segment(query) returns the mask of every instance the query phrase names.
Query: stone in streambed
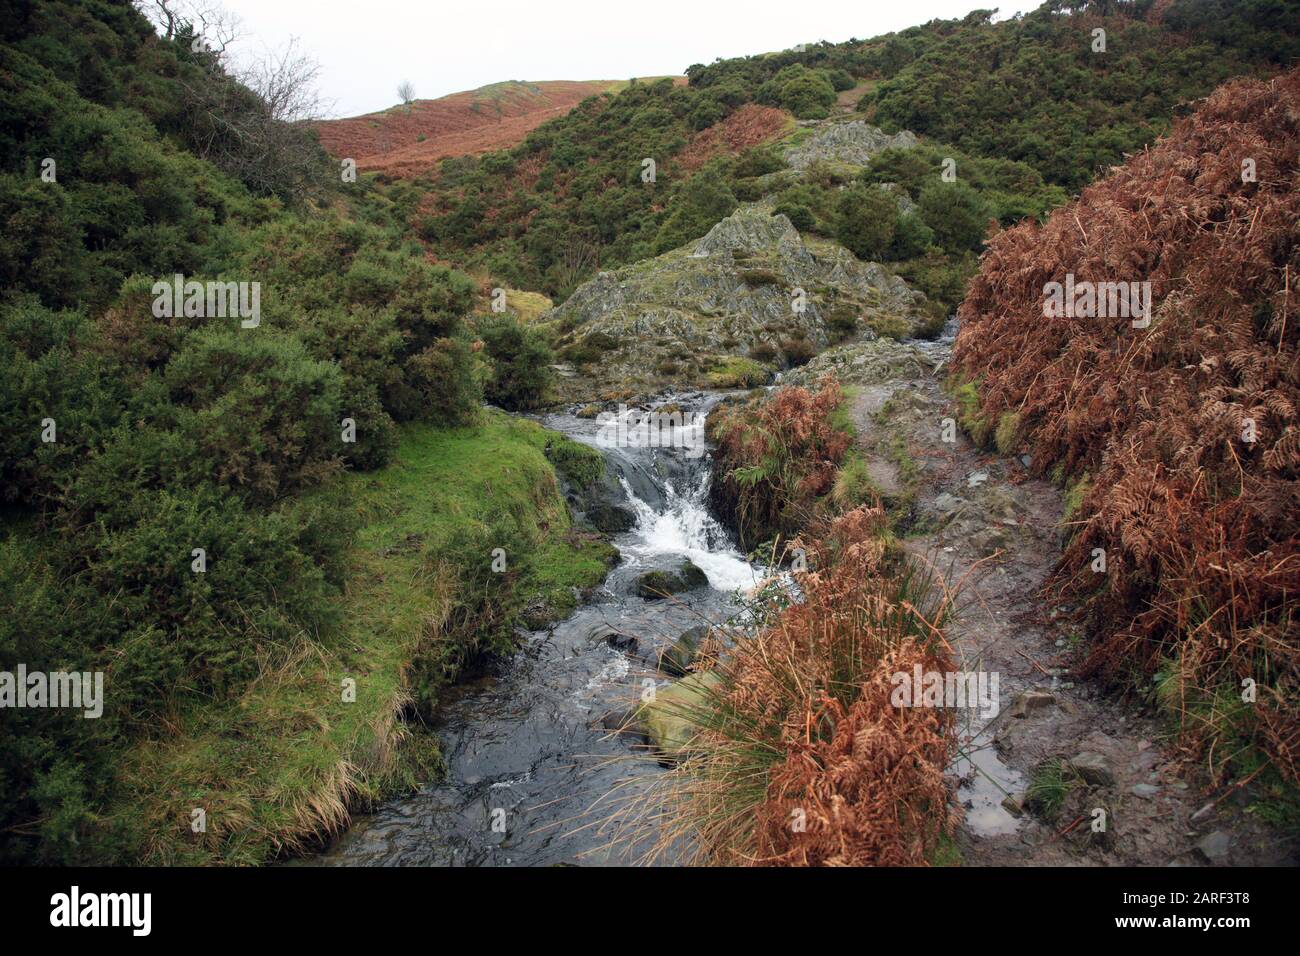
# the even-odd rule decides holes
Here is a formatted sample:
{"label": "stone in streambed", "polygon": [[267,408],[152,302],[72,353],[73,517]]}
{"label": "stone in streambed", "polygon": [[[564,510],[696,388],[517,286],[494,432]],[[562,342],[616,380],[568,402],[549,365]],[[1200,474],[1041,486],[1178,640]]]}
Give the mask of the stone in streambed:
{"label": "stone in streambed", "polygon": [[1076,775],[1086,783],[1095,786],[1110,786],[1114,784],[1114,775],[1102,755],[1092,752],[1081,752],[1070,760],[1070,765]]}
{"label": "stone in streambed", "polygon": [[658,599],[707,585],[708,579],[704,572],[690,561],[685,561],[676,572],[658,570],[645,572],[636,579],[634,592],[643,598],[652,600]]}
{"label": "stone in streambed", "polygon": [[1198,854],[1211,864],[1227,864],[1231,845],[1231,838],[1225,831],[1216,830],[1203,837],[1196,843],[1195,848]]}
{"label": "stone in streambed", "polygon": [[604,533],[622,533],[631,530],[636,524],[636,516],[630,509],[620,505],[602,502],[594,505],[587,509],[584,515],[595,529]]}
{"label": "stone in streambed", "polygon": [[685,676],[698,654],[702,643],[710,632],[708,626],[696,626],[685,631],[670,645],[661,651],[658,657],[658,667],[662,672],[671,676]]}
{"label": "stone in streambed", "polygon": [[1010,707],[1010,716],[1016,718],[1025,718],[1036,711],[1045,709],[1055,704],[1056,700],[1053,694],[1045,691],[1027,691],[1017,696]]}
{"label": "stone in streambed", "polygon": [[657,689],[654,699],[642,705],[636,716],[637,723],[644,730],[647,740],[659,753],[663,762],[673,763],[681,759],[698,730],[701,719],[715,709],[715,695],[723,679],[713,670],[693,674],[665,688]]}

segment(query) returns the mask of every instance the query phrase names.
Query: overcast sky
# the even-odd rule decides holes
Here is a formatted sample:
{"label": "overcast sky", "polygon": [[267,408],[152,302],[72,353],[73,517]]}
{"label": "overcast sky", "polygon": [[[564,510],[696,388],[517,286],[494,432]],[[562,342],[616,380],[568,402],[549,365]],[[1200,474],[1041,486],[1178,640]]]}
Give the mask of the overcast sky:
{"label": "overcast sky", "polygon": [[405,78],[414,84],[417,98],[431,98],[504,80],[595,80],[682,73],[692,63],[782,49],[805,41],[863,39],[939,18],[961,17],[973,9],[999,6],[1001,17],[1032,9],[1041,3],[979,3],[974,0],[663,0],[465,0],[448,2],[409,0],[219,0],[242,19],[247,36],[240,44],[246,50],[279,47],[292,37],[322,65],[321,88],[336,117],[382,110],[397,102],[396,85]]}

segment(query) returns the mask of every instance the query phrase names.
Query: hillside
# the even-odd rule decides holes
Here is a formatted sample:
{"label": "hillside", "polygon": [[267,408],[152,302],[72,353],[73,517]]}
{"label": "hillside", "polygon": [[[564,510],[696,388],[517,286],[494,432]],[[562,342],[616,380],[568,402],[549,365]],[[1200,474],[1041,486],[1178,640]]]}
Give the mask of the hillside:
{"label": "hillside", "polygon": [[324,148],[334,156],[356,159],[358,170],[381,172],[396,176],[416,176],[431,171],[443,157],[476,155],[515,146],[532,129],[571,110],[583,99],[606,92],[615,92],[625,84],[617,81],[504,81],[473,90],[392,107],[384,111],[345,119],[321,121],[312,124]]}
{"label": "hillside", "polygon": [[[91,721],[55,708],[5,709],[0,745],[0,859],[7,863],[260,863],[339,825],[354,805],[434,772],[438,743],[409,724],[412,714],[430,711],[467,660],[508,649],[516,623],[565,612],[603,576],[610,549],[573,528],[560,485],[591,483],[594,453],[531,424],[482,409],[484,392],[511,378],[467,327],[476,289],[467,275],[428,262],[405,232],[412,208],[367,180],[342,184],[324,153],[196,44],[188,23],[161,37],[130,6],[72,1],[29,5],[5,20],[0,38],[0,344],[0,409],[12,424],[0,439],[0,671],[97,672],[104,682],[103,713]],[[481,558],[497,543],[510,546],[510,572],[487,575]],[[158,305],[179,272],[186,282],[185,308]],[[236,303],[213,292],[229,283],[240,291]],[[242,132],[214,143],[204,129]],[[191,828],[196,807],[204,812],[204,830]]]}
{"label": "hillside", "polygon": [[[616,96],[604,95],[535,129],[510,149],[445,161],[415,224],[420,236],[440,255],[491,276],[498,285],[540,291],[559,301],[596,272],[660,254],[701,236],[740,202],[756,200],[755,178],[784,166],[763,144],[799,144],[817,123],[858,119],[892,134],[918,135],[926,149],[910,162],[885,157],[883,170],[862,176],[868,182],[903,181],[915,200],[945,159],[955,159],[959,171],[949,193],[963,193],[966,185],[999,193],[980,204],[964,193],[955,201],[978,233],[989,216],[1005,227],[1023,216],[1041,216],[1098,173],[1156,139],[1179,109],[1232,75],[1270,71],[1298,56],[1296,6],[1264,0],[1181,0],[1172,4],[1138,0],[1132,3],[1046,4],[1029,14],[994,23],[988,9],[866,40],[828,43],[690,66],[687,86],[640,81]],[[836,189],[853,178],[831,161],[777,198],[802,211],[795,225],[836,239]],[[917,282],[928,296],[954,308],[975,262],[949,248],[939,257],[896,250],[900,274]],[[743,122],[758,134],[740,139],[719,134],[738,118],[758,110],[768,110],[762,123]],[[933,192],[932,219],[955,198]],[[1093,52],[1094,29],[1106,32],[1106,51]],[[655,163],[654,180],[641,178],[647,157]],[[980,235],[967,249],[978,252]]]}
{"label": "hillside", "polygon": [[[0,23],[0,673],[99,674],[105,685],[102,716],[52,706],[6,708],[0,737],[0,863],[261,864],[312,850],[381,802],[397,810],[344,858],[383,862],[612,862],[610,833],[577,823],[575,805],[620,819],[662,819],[659,786],[680,806],[658,848],[672,863],[1126,865],[1278,861],[1300,821],[1300,345],[1293,288],[1299,267],[1300,7],[1275,0],[1079,0],[994,23],[991,10],[881,36],[696,64],[684,76],[623,81],[506,82],[376,113],[311,123],[281,110],[180,18],[150,26],[146,6],[104,0],[22,2]],[[921,670],[1004,675],[1003,694],[978,721],[955,705],[897,705],[890,675]],[[1047,313],[1052,284],[1145,289],[1145,327],[1126,316]],[[623,791],[589,759],[632,773],[654,811],[622,818]],[[1103,808],[1111,829],[1077,825]]]}

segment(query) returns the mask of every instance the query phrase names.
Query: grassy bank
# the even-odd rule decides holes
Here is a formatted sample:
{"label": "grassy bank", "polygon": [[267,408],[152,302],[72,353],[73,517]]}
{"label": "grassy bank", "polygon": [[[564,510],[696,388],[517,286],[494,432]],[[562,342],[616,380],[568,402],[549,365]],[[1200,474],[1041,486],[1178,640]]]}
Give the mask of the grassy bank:
{"label": "grassy bank", "polygon": [[[132,858],[147,864],[256,864],[345,824],[349,809],[438,772],[437,741],[406,718],[434,707],[438,693],[477,652],[503,649],[477,646],[472,593],[482,579],[466,540],[506,548],[506,568],[493,602],[504,602],[508,617],[489,624],[510,625],[513,609],[528,607],[530,614],[562,614],[574,605],[573,589],[597,585],[607,569],[608,545],[574,533],[547,449],[569,442],[530,423],[487,412],[482,426],[454,429],[415,425],[404,428],[395,461],[379,472],[347,475],[332,501],[355,510],[361,524],[351,547],[341,627],[292,654],[265,663],[260,675],[238,698],[170,716],[156,735],[132,745],[119,766],[120,797],[109,810],[111,828]],[[206,832],[193,832],[194,810],[205,812]],[[355,700],[344,700],[347,680],[355,680]],[[479,556],[490,570],[491,546]]]}

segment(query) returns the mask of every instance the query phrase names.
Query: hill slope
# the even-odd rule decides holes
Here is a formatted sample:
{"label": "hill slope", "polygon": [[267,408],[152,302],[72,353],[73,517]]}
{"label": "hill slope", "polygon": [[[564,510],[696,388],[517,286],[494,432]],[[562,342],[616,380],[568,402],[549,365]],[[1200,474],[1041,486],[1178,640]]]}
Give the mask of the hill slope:
{"label": "hill slope", "polygon": [[624,84],[619,81],[560,81],[535,82],[507,81],[430,100],[420,100],[373,114],[315,123],[322,145],[334,155],[355,158],[360,169],[410,177],[427,171],[444,157],[470,155],[512,147],[543,122],[561,116],[589,96],[616,91]]}

